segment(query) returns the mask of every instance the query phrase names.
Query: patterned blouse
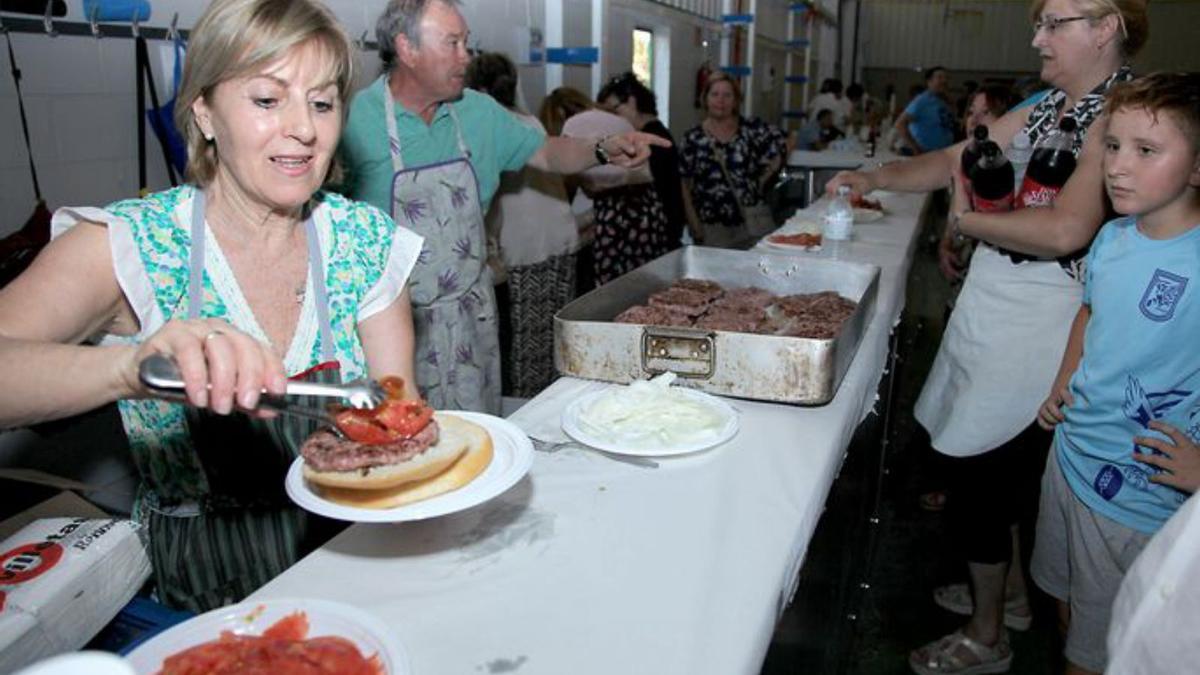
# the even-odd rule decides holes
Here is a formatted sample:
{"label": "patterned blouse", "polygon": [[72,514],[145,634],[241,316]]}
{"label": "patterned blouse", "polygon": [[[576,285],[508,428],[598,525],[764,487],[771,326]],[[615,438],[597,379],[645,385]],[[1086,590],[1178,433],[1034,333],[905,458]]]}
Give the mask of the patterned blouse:
{"label": "patterned blouse", "polygon": [[[390,217],[373,207],[332,193],[317,193],[313,215],[323,259],[335,353],[345,381],[366,374],[365,356],[357,332],[358,323],[390,305],[402,291],[420,250],[422,239],[407,229],[396,227]],[[107,225],[117,280],[139,320],[140,332],[135,337],[103,336],[102,344],[140,343],[172,319],[187,319],[188,303],[191,203],[196,188],[186,185],[140,198],[117,202],[105,208],[62,208],[55,214],[52,229],[57,236],[83,219]],[[146,487],[167,501],[199,500],[208,493],[207,480],[187,434],[183,405],[155,400],[121,400],[118,405],[133,455]],[[255,319],[211,230],[206,230],[202,317],[223,317],[239,329],[267,343],[268,339]],[[312,282],[309,278],[297,326],[283,363],[289,374],[300,373],[320,363],[322,352]]]}
{"label": "patterned blouse", "polygon": [[[732,227],[743,224],[743,215],[737,201],[744,207],[756,205],[764,201],[759,186],[772,160],[786,154],[786,137],[780,129],[757,119],[739,118],[738,132],[730,142],[722,143],[712,137],[699,125],[686,132],[680,144],[680,167],[682,177],[692,180],[691,196],[699,219],[703,224],[721,224]],[[724,160],[724,171],[721,164],[722,156]]]}

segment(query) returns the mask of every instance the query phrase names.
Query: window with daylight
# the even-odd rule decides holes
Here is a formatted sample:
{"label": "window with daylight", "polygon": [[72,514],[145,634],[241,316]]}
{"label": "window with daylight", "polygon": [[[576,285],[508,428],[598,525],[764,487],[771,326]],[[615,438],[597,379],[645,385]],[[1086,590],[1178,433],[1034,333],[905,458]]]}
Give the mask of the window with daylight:
{"label": "window with daylight", "polygon": [[654,71],[654,33],[650,30],[637,28],[633,30],[632,41],[632,72],[648,87],[653,91],[654,87],[653,75]]}

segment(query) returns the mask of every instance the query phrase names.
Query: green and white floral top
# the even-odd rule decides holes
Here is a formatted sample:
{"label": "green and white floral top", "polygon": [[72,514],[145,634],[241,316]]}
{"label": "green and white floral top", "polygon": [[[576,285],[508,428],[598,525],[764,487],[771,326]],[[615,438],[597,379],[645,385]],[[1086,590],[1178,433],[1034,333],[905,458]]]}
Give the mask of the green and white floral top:
{"label": "green and white floral top", "polygon": [[[401,294],[422,247],[422,238],[408,229],[396,227],[389,216],[372,206],[332,193],[317,193],[313,215],[323,259],[335,355],[345,380],[365,375],[365,358],[357,331],[358,323],[389,306]],[[83,220],[106,224],[117,281],[139,320],[140,332],[134,337],[102,336],[101,344],[140,343],[172,319],[187,319],[192,201],[196,188],[186,185],[137,199],[119,201],[105,208],[61,208],[53,215],[52,230],[55,237]],[[133,456],[147,488],[162,502],[200,501],[209,491],[205,474],[189,441],[182,405],[155,400],[122,400],[118,404]],[[268,339],[255,319],[211,230],[206,227],[202,316],[224,318],[239,329],[267,343]],[[301,373],[320,363],[321,349],[312,278],[308,280],[298,324],[283,362],[289,374]]]}

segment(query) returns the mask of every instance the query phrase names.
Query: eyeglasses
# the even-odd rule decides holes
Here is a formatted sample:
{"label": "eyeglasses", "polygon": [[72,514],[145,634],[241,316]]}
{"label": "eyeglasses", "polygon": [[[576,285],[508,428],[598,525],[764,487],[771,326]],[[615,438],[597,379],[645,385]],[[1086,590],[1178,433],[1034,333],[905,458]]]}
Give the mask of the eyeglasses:
{"label": "eyeglasses", "polygon": [[1084,16],[1057,17],[1052,16],[1041,18],[1034,22],[1033,27],[1035,34],[1044,29],[1050,34],[1053,34],[1064,24],[1076,21],[1090,19],[1090,17]]}

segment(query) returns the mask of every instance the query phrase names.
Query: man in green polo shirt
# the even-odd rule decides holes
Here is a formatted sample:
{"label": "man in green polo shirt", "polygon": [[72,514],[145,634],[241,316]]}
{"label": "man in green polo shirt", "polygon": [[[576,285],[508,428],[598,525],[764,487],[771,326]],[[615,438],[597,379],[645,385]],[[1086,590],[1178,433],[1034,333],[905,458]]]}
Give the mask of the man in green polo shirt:
{"label": "man in green polo shirt", "polygon": [[487,265],[483,217],[498,186],[500,173],[528,166],[569,175],[606,162],[633,168],[647,162],[650,145],[668,145],[657,136],[636,132],[592,140],[558,137],[548,138],[525,125],[488,96],[464,88],[468,29],[455,0],[391,0],[376,24],[376,33],[387,74],[354,97],[342,140],[341,155],[346,173],[343,188],[347,195],[372,204],[391,214],[398,225],[414,230],[425,238],[409,283],[413,306],[418,387],[432,406],[439,409],[462,409],[498,413],[500,406],[499,355],[495,301]]}

